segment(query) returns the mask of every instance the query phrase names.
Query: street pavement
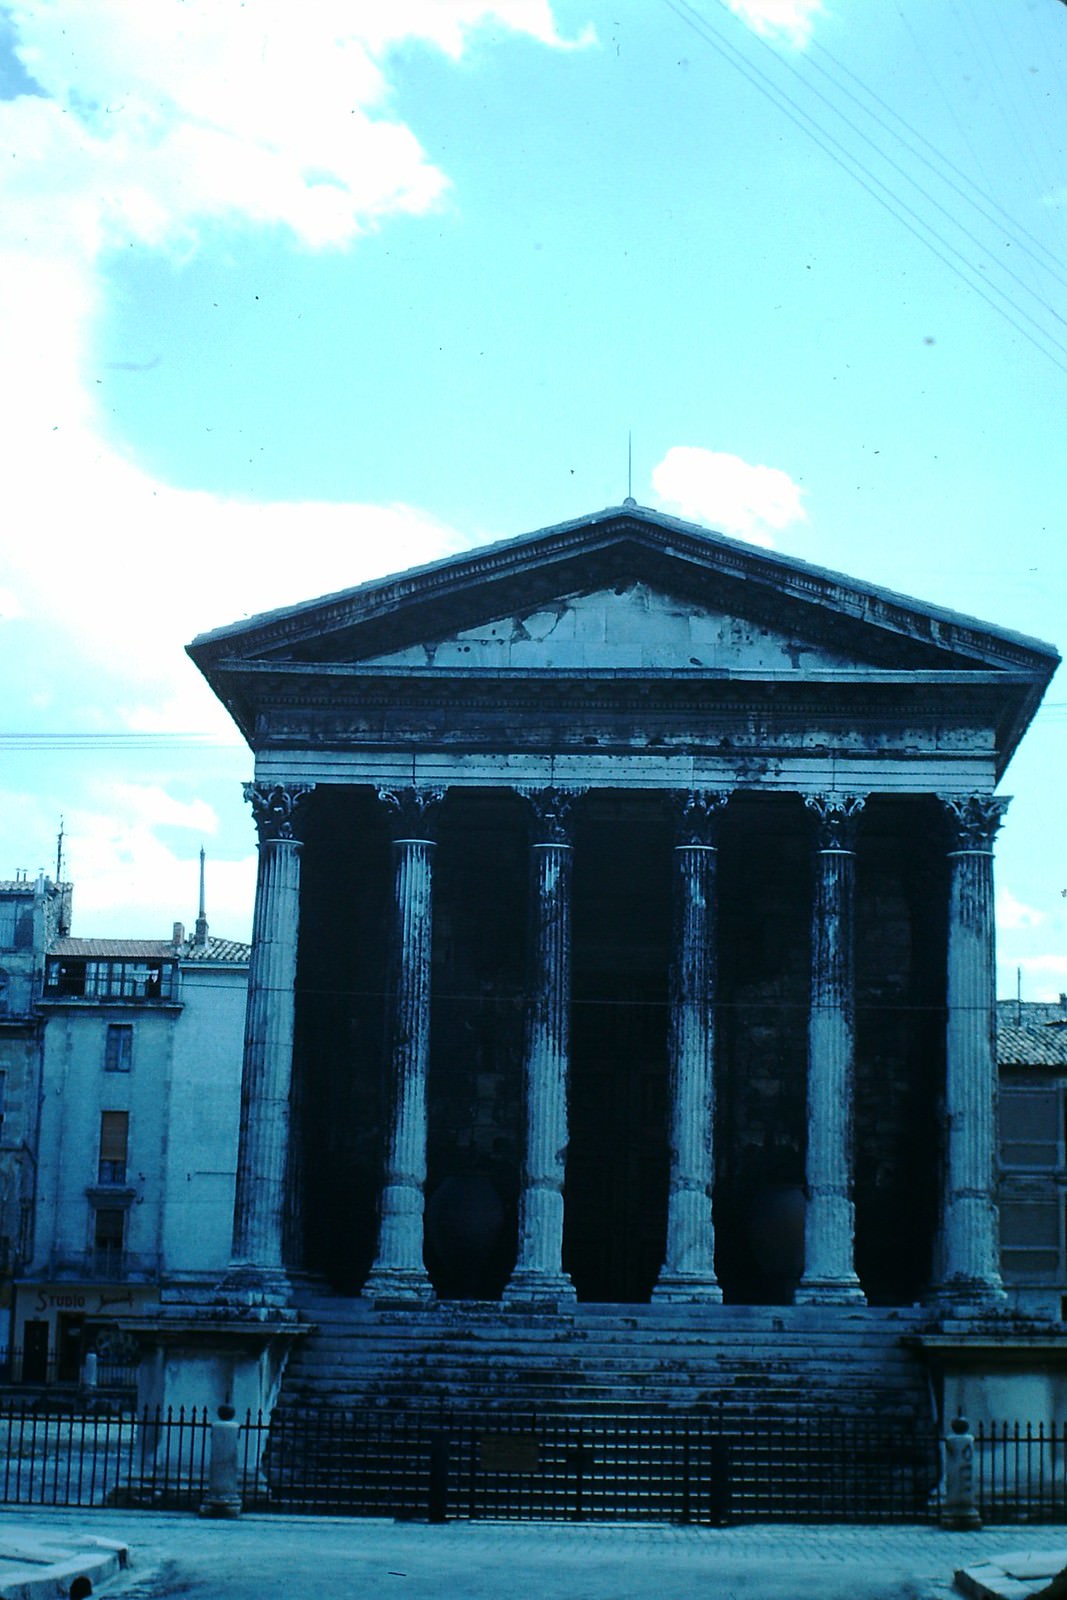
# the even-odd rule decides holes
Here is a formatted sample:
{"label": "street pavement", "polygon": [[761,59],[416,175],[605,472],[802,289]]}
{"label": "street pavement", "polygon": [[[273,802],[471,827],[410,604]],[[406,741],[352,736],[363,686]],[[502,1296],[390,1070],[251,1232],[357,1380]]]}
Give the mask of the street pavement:
{"label": "street pavement", "polygon": [[[999,1527],[964,1533],[923,1526],[748,1525],[719,1529],[638,1524],[453,1522],[441,1526],[373,1519],[305,1518],[250,1515],[233,1522],[201,1520],[190,1514],[0,1509],[0,1600],[46,1600],[69,1595],[77,1575],[88,1574],[93,1593],[138,1600],[180,1595],[191,1600],[261,1600],[265,1595],[328,1600],[380,1595],[399,1600],[602,1600],[836,1600],[947,1600],[958,1569],[982,1569],[991,1596],[1017,1599],[1036,1590],[999,1587],[997,1557],[1007,1552],[1063,1551],[1067,1546],[1067,1527]],[[129,1549],[128,1564],[119,1565],[123,1546]]]}

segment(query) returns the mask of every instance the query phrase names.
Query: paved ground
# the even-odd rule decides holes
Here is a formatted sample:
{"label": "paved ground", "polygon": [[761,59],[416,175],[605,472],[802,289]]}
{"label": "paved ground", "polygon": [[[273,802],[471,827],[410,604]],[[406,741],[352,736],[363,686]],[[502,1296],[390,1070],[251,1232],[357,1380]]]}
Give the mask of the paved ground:
{"label": "paved ground", "polygon": [[[100,1540],[131,1547],[127,1570],[95,1579],[93,1592],[133,1600],[182,1595],[201,1600],[259,1600],[265,1595],[328,1600],[381,1595],[396,1600],[666,1600],[931,1600],[947,1598],[956,1569],[986,1564],[1005,1551],[1064,1549],[1067,1527],[988,1529],[964,1535],[927,1527],[822,1527],[755,1525],[720,1530],[615,1524],[524,1524],[452,1523],[439,1527],[387,1521],[247,1516],[234,1523],[206,1522],[189,1515],[117,1512],[12,1511],[0,1511],[0,1600],[9,1600],[12,1552],[66,1553],[76,1562],[50,1590],[21,1590],[29,1598],[69,1594],[72,1573],[82,1555],[100,1557]],[[48,1579],[47,1570],[38,1564],[37,1580]]]}

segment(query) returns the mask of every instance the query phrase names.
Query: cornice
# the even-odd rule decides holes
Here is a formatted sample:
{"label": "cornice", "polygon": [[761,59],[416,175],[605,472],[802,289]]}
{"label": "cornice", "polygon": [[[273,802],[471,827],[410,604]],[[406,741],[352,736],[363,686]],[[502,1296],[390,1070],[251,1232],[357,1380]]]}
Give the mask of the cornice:
{"label": "cornice", "polygon": [[944,650],[1007,661],[1043,658],[1047,668],[1060,659],[1051,645],[832,571],[756,548],[743,542],[642,507],[615,508],[450,557],[443,560],[202,634],[187,648],[205,671],[226,653],[226,642],[239,639],[256,655],[371,622],[410,607],[425,608],[449,596],[514,577],[630,546],[671,559],[712,581],[743,582],[750,595],[770,593],[831,612],[841,618]]}

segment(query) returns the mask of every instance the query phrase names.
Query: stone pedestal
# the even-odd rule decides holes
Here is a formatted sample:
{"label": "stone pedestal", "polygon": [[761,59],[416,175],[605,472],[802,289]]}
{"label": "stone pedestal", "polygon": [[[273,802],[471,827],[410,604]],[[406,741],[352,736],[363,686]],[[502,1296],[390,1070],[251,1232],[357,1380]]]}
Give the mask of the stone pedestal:
{"label": "stone pedestal", "polygon": [[567,822],[575,794],[552,789],[527,794],[534,816],[528,1006],[524,1066],[525,1142],[517,1262],[503,1296],[506,1301],[550,1303],[575,1300],[574,1286],[562,1266],[565,1173],[568,1139],[568,1086],[570,1043],[571,933],[571,847]]}
{"label": "stone pedestal", "polygon": [[444,795],[442,790],[379,791],[389,811],[394,835],[391,976],[388,998],[387,1034],[389,1042],[389,1128],[380,1210],[377,1256],[362,1293],[372,1299],[429,1300],[434,1294],[423,1260],[427,1129],[427,1082],[429,1063],[432,933],[432,867],[435,845],[431,819]]}
{"label": "stone pedestal", "polygon": [[993,841],[1009,801],[986,794],[943,800],[951,831],[946,1006],[946,1042],[944,1182],[935,1297],[944,1307],[968,1313],[1002,1306],[1006,1300],[999,1270],[999,1233],[995,1199],[996,1146],[995,935],[993,892]]}
{"label": "stone pedestal", "polygon": [[681,798],[677,844],[674,853],[673,928],[669,1037],[669,1186],[665,1259],[653,1292],[653,1300],[722,1302],[722,1293],[715,1276],[713,1207],[715,1091],[715,889],[717,854],[714,841],[718,816],[728,797],[719,793],[689,793]]}
{"label": "stone pedestal", "polygon": [[254,1303],[285,1304],[290,1290],[283,1257],[283,1225],[290,1124],[297,947],[299,927],[300,847],[297,820],[310,788],[306,785],[266,788],[248,783],[244,795],[252,804],[259,837],[259,854],[243,1060],[240,1134],[236,1180],[232,1264],[223,1286],[225,1292]]}
{"label": "stone pedestal", "polygon": [[853,1134],[855,1020],[853,943],[854,837],[863,799],[851,796],[811,796],[805,801],[816,816],[818,829],[811,954],[811,991],[808,1043],[805,1269],[795,1297],[798,1303],[865,1304],[865,1298],[854,1268]]}

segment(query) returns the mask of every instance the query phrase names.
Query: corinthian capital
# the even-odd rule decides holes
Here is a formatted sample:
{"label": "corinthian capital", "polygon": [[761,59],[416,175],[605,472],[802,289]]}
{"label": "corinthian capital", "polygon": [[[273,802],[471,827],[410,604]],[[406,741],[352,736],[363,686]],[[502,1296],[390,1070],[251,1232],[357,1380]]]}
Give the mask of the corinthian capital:
{"label": "corinthian capital", "polygon": [[854,851],[859,817],[865,805],[865,796],[832,793],[828,794],[805,795],[804,800],[806,806],[816,817],[817,850],[822,850]]}
{"label": "corinthian capital", "polygon": [[669,798],[675,822],[677,845],[681,847],[701,845],[712,846],[716,843],[719,819],[730,798],[730,791],[704,790],[671,791]]}
{"label": "corinthian capital", "polygon": [[1000,797],[984,792],[961,797],[939,797],[948,819],[951,840],[950,851],[967,851],[992,852],[994,839],[1010,801],[1010,797]]}
{"label": "corinthian capital", "polygon": [[253,807],[253,816],[260,844],[282,840],[300,839],[298,811],[302,810],[302,804],[315,785],[296,783],[285,785],[261,786],[252,781],[243,785],[244,799]]}
{"label": "corinthian capital", "polygon": [[571,840],[571,813],[575,802],[586,792],[584,788],[547,787],[542,789],[522,788],[519,791],[531,807],[534,843],[569,845]]}
{"label": "corinthian capital", "polygon": [[444,787],[420,787],[414,786],[402,789],[377,788],[378,801],[385,807],[394,840],[415,839],[433,842],[436,838],[438,811],[447,791]]}

